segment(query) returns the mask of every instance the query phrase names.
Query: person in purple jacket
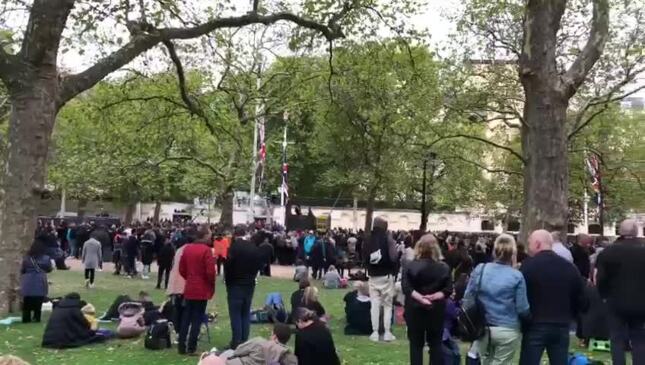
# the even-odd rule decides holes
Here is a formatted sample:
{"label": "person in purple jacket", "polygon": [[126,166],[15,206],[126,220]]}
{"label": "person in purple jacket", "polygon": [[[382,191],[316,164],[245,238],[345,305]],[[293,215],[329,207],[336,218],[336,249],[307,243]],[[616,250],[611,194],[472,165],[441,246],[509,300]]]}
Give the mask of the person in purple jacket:
{"label": "person in purple jacket", "polygon": [[45,254],[47,248],[42,240],[36,239],[25,257],[24,257],[21,268],[21,283],[20,288],[23,299],[22,314],[22,323],[38,322],[37,323],[41,321],[41,309],[43,301],[48,294],[48,288],[47,273],[51,272],[53,268],[50,257]]}

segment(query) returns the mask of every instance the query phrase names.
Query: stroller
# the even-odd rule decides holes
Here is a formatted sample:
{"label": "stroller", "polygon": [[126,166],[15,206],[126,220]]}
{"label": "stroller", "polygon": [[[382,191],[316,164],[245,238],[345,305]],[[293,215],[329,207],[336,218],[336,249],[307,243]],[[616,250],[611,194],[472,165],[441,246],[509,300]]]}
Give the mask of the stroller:
{"label": "stroller", "polygon": [[143,304],[136,302],[125,302],[120,305],[118,309],[119,315],[119,322],[117,328],[117,336],[123,339],[136,338],[146,331],[144,317],[145,310]]}

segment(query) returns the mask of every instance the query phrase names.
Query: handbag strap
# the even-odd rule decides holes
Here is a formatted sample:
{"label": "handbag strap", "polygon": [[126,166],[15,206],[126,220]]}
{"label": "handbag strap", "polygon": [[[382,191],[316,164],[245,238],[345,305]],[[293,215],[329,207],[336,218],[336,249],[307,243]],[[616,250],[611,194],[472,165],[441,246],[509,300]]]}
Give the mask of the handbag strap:
{"label": "handbag strap", "polygon": [[477,289],[475,293],[475,301],[479,300],[478,299],[479,293],[481,289],[481,285],[483,276],[484,274],[485,268],[487,264],[484,264],[482,268],[482,270],[479,276],[478,282]]}
{"label": "handbag strap", "polygon": [[43,273],[43,271],[33,257],[34,256],[30,256],[30,258],[31,262],[35,269],[37,273]]}

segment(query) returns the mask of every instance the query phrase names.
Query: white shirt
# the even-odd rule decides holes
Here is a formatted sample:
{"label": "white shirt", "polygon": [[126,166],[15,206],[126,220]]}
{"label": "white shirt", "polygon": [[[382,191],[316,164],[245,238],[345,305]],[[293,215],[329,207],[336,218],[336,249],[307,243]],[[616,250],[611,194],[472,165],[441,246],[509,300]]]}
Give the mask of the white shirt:
{"label": "white shirt", "polygon": [[553,251],[559,256],[563,258],[571,263],[573,263],[573,258],[569,249],[564,246],[561,242],[555,242],[552,247]]}

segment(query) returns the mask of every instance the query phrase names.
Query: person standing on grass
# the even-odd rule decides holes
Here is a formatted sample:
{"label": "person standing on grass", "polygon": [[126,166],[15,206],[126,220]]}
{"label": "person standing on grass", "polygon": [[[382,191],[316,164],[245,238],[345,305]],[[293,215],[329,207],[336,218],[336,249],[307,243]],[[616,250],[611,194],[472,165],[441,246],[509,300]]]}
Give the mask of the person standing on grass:
{"label": "person standing on grass", "polygon": [[102,249],[101,244],[96,238],[94,233],[92,233],[91,238],[83,244],[81,259],[84,266],[85,272],[85,284],[86,288],[94,288],[95,277],[95,273],[96,269],[102,267]]}
{"label": "person standing on grass", "polygon": [[619,231],[620,237],[611,245],[599,254],[596,265],[597,271],[596,279],[600,296],[607,301],[610,313],[609,318],[609,330],[610,334],[612,363],[616,365],[626,365],[626,346],[631,343],[633,364],[638,365],[645,364],[645,280],[645,242],[638,238],[638,229],[637,222],[633,219],[627,219],[620,224]]}
{"label": "person standing on grass", "polygon": [[48,294],[48,288],[47,273],[51,272],[53,268],[50,257],[45,254],[46,250],[44,243],[40,240],[36,239],[25,257],[24,257],[21,268],[21,280],[20,291],[23,298],[22,315],[22,322],[27,323],[34,322],[39,323],[41,320],[41,309],[44,299]]}
{"label": "person standing on grass", "polygon": [[375,217],[373,224],[373,229],[366,245],[363,257],[366,265],[369,277],[369,286],[371,302],[371,315],[373,332],[369,339],[374,342],[379,342],[379,329],[381,308],[383,308],[383,323],[385,331],[382,339],[388,343],[397,339],[391,332],[391,323],[393,309],[394,287],[394,274],[396,269],[396,265],[395,261],[397,257],[396,243],[387,230],[388,224],[386,220],[380,217]]}
{"label": "person standing on grass", "polygon": [[151,265],[154,258],[154,247],[156,239],[156,235],[154,231],[148,226],[143,235],[141,239],[141,259],[143,266],[141,278],[145,280],[149,279],[149,277],[151,270]]}
{"label": "person standing on grass", "polygon": [[171,321],[174,325],[176,333],[179,333],[181,325],[181,320],[183,313],[183,295],[185,288],[185,281],[179,272],[179,264],[183,255],[183,252],[186,246],[181,239],[181,241],[177,241],[177,249],[174,256],[167,289],[166,293],[169,297],[172,304],[173,311]]}
{"label": "person standing on grass", "polygon": [[258,273],[269,258],[263,257],[261,249],[245,238],[247,232],[245,225],[239,225],[234,228],[234,239],[229,249],[227,259],[224,265],[224,280],[227,287],[227,299],[232,335],[231,341],[229,345],[230,349],[235,349],[242,343],[248,341],[250,330],[250,318],[251,306]]}
{"label": "person standing on grass", "polygon": [[197,340],[204,318],[208,301],[215,295],[216,263],[211,249],[212,235],[208,225],[201,225],[197,230],[195,242],[186,245],[179,263],[179,273],[185,279],[184,298],[184,305],[181,323],[181,327],[178,338],[178,354],[194,354],[197,349]]}
{"label": "person standing on grass", "polygon": [[429,345],[431,365],[443,365],[444,359],[442,348],[442,339],[446,309],[446,300],[452,293],[453,289],[450,270],[447,264],[441,262],[441,251],[434,235],[426,234],[415,244],[415,259],[407,263],[402,276],[402,290],[405,295],[405,318],[408,329],[410,365],[423,365],[423,350],[425,345]]}
{"label": "person standing on grass", "polygon": [[565,259],[559,256],[552,250],[553,240],[551,233],[545,230],[537,230],[530,235],[528,241],[528,252],[531,257],[524,261],[520,269],[525,279],[531,316],[529,322],[524,326],[520,360],[520,365],[539,365],[545,349],[551,365],[567,365],[570,339],[570,325],[579,313],[584,312],[588,304],[584,294],[585,281],[576,267]]}
{"label": "person standing on grass", "polygon": [[493,253],[494,262],[481,264],[477,266],[470,277],[465,294],[464,301],[467,308],[475,306],[475,295],[483,307],[489,329],[479,343],[479,351],[483,365],[496,365],[513,364],[513,359],[521,340],[520,319],[529,317],[529,305],[527,297],[525,280],[521,272],[514,268],[516,262],[517,246],[514,237],[503,233],[495,240]]}
{"label": "person standing on grass", "polygon": [[175,250],[171,243],[169,239],[166,239],[164,244],[160,250],[157,256],[158,274],[158,278],[157,282],[156,289],[161,289],[162,278],[164,282],[164,289],[168,289],[169,278],[173,263],[173,259],[175,255]]}

